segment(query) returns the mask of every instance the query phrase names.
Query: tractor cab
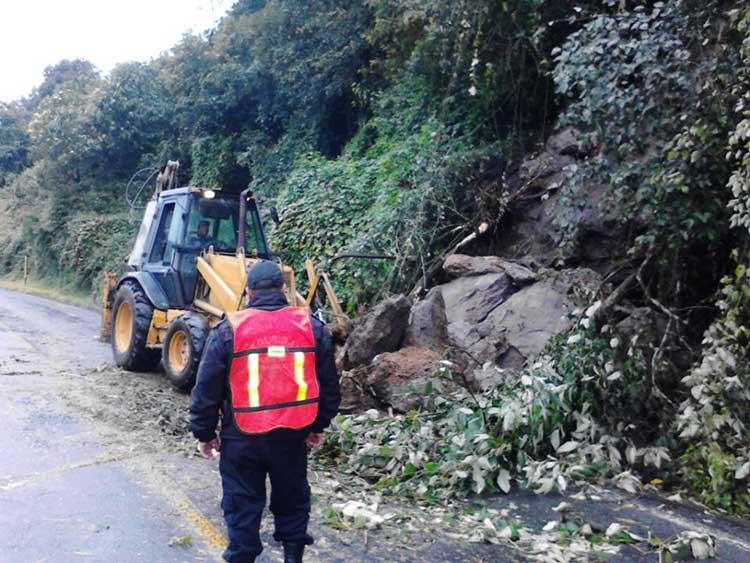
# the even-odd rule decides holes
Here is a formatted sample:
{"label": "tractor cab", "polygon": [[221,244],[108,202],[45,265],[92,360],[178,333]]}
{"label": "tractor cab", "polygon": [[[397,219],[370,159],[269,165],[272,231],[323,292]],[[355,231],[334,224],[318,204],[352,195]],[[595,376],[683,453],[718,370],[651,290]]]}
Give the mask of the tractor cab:
{"label": "tractor cab", "polygon": [[198,259],[201,254],[207,253],[233,256],[239,253],[249,258],[268,258],[269,254],[257,207],[251,197],[241,206],[241,198],[248,196],[192,187],[184,187],[161,192],[148,203],[144,214],[144,218],[128,262],[129,270],[147,272],[162,289],[169,308],[182,308],[193,302],[198,278]]}

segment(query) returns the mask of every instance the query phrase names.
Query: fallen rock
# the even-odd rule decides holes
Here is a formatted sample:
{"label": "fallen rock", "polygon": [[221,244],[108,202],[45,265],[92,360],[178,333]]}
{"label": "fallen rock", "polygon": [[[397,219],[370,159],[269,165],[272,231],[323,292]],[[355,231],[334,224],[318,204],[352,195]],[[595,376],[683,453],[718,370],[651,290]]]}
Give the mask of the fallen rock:
{"label": "fallen rock", "polygon": [[449,344],[445,306],[441,290],[434,287],[425,298],[412,306],[406,331],[403,345],[409,347],[418,347],[441,351],[445,349]]}
{"label": "fallen rock", "polygon": [[473,324],[481,323],[488,315],[518,289],[511,278],[506,273],[490,273],[488,274],[459,278],[439,287],[445,304],[446,317],[449,325],[461,321]]}
{"label": "fallen rock", "polygon": [[506,382],[509,374],[509,370],[500,368],[493,362],[485,362],[481,367],[477,368],[470,372],[466,380],[469,385],[474,389],[482,392],[490,390]]}
{"label": "fallen rock", "polygon": [[459,254],[454,254],[447,257],[443,265],[443,272],[452,280],[462,277],[482,275],[492,273],[506,273],[514,283],[520,287],[536,281],[537,277],[532,270],[518,263],[495,256],[470,256]]}
{"label": "fallen rock", "polygon": [[410,347],[391,353],[386,353],[378,356],[370,367],[367,384],[374,395],[381,404],[390,406],[400,412],[404,412],[421,407],[424,403],[426,389],[436,381],[435,374],[440,366],[441,355],[433,350]]}
{"label": "fallen rock", "polygon": [[370,366],[361,366],[349,371],[343,373],[340,380],[341,402],[338,412],[345,413],[359,412],[378,407],[378,403],[370,391],[367,382],[367,377],[369,373]]}
{"label": "fallen rock", "polygon": [[484,324],[491,326],[493,331],[505,333],[507,348],[496,361],[500,368],[520,369],[526,360],[533,358],[542,352],[550,338],[567,330],[572,326],[572,321],[568,319],[568,315],[577,305],[567,296],[570,287],[550,281],[542,281],[516,293],[490,315]]}
{"label": "fallen rock", "polygon": [[[470,322],[458,312],[453,313],[448,309],[448,331],[452,344],[469,357],[475,371],[490,362],[503,369],[518,371],[530,360],[539,355],[552,337],[569,329],[573,325],[568,314],[585,303],[586,293],[595,290],[601,278],[593,270],[581,269],[558,272],[546,272],[541,280],[515,292],[495,307],[480,322]],[[481,373],[469,378],[478,381],[485,378]]]}
{"label": "fallen rock", "polygon": [[408,322],[412,302],[402,294],[384,299],[372,309],[354,329],[347,340],[341,355],[341,365],[342,369],[348,369],[371,362],[379,354],[397,350],[401,345]]}

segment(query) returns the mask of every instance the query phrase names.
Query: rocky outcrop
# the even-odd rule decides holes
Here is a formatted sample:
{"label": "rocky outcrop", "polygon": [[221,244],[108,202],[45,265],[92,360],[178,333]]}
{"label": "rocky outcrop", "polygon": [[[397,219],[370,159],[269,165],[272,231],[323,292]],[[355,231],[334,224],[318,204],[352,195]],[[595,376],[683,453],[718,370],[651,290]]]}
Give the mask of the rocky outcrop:
{"label": "rocky outcrop", "polygon": [[424,299],[413,305],[411,309],[403,345],[407,347],[425,348],[437,351],[443,351],[449,344],[447,328],[447,320],[445,310],[445,303],[440,289],[434,287]]}
{"label": "rocky outcrop", "polygon": [[514,182],[524,195],[516,201],[499,238],[492,245],[505,256],[515,259],[532,256],[544,266],[558,266],[562,264],[583,264],[601,273],[609,269],[614,258],[623,254],[626,249],[625,227],[621,220],[622,211],[611,196],[611,188],[591,180],[575,181],[578,169],[594,151],[593,144],[573,129],[565,129],[551,136],[541,152],[523,160]]}
{"label": "rocky outcrop", "polygon": [[[490,389],[508,377],[514,377],[547,346],[551,338],[573,328],[572,310],[590,304],[583,301],[600,288],[602,272],[609,269],[613,258],[621,254],[626,240],[619,217],[620,212],[607,197],[612,191],[591,181],[574,181],[579,166],[596,151],[592,143],[571,128],[552,135],[541,152],[524,160],[514,178],[507,180],[515,201],[503,221],[502,229],[490,246],[500,256],[474,256],[455,254],[446,257],[439,279],[443,281],[412,307],[403,296],[379,304],[352,333],[345,348],[345,366],[364,366],[358,376],[358,392],[364,390],[381,405],[389,405],[398,410],[407,410],[419,404],[418,389],[428,382],[439,358],[448,350],[451,359],[457,358],[463,377],[474,389]],[[617,331],[633,331],[626,321]]]}
{"label": "rocky outcrop", "polygon": [[343,369],[349,369],[370,363],[378,354],[399,350],[403,341],[409,318],[411,306],[411,301],[403,295],[398,295],[384,300],[374,307],[353,330],[344,347],[340,359],[340,364]]}

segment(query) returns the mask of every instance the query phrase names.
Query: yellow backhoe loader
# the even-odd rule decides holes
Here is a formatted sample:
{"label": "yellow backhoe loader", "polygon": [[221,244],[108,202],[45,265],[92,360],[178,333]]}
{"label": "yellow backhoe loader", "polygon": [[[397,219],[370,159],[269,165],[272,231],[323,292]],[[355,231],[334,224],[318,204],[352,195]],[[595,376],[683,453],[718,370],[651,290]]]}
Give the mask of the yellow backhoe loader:
{"label": "yellow backhoe loader", "polygon": [[[239,194],[197,187],[175,187],[179,163],[170,161],[158,176],[156,191],[146,205],[141,225],[123,275],[119,277],[112,273],[105,273],[102,336],[110,339],[115,361],[118,366],[131,371],[147,371],[156,368],[160,361],[175,388],[186,391],[192,387],[208,332],[226,313],[242,308],[245,302],[245,282],[248,268],[258,259],[273,259],[265,235],[255,199],[248,189]],[[293,269],[282,265],[289,303],[299,306],[310,306],[321,284],[325,291],[334,319],[346,322],[346,317],[325,274],[316,270],[308,259],[307,268],[311,288],[306,298],[298,293]]]}

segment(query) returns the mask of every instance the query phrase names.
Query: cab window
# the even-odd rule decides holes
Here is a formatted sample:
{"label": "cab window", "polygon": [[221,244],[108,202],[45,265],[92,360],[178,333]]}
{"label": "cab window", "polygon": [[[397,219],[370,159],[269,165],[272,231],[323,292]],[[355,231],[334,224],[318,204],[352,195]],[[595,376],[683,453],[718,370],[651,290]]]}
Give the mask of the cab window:
{"label": "cab window", "polygon": [[171,261],[173,250],[172,246],[168,244],[168,237],[170,228],[174,214],[175,203],[168,203],[163,207],[157,231],[149,258],[149,262],[154,263],[159,262],[163,263]]}
{"label": "cab window", "polygon": [[[185,241],[186,245],[195,250],[203,250],[212,245],[217,252],[232,253],[236,251],[239,227],[239,200],[218,197],[214,199],[207,199],[199,198],[195,200],[190,210]],[[265,252],[265,248],[258,248],[258,229],[252,213],[248,212],[247,223],[247,235],[246,254],[250,256]]]}

